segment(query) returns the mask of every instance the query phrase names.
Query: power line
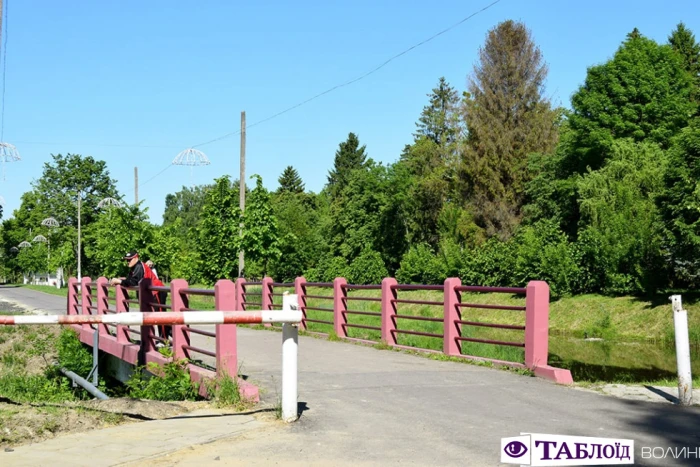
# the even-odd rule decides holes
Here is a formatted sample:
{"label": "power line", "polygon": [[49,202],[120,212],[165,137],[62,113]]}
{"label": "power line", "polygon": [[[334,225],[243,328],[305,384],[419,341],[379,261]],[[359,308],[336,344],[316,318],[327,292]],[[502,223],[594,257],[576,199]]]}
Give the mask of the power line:
{"label": "power line", "polygon": [[[393,56],[372,70],[354,79],[332,87],[310,98],[271,116],[249,125],[245,128],[250,128],[273,119],[325,95],[337,89],[348,86],[365,78],[375,73],[396,59],[446,33],[462,24],[477,15],[485,11],[500,2],[502,0],[497,0],[483,8],[462,19],[458,22],[426,39]],[[202,146],[216,142],[241,133],[241,130],[237,130],[205,142],[192,146],[193,148]]]}
{"label": "power line", "polygon": [[138,185],[139,188],[148,183],[163,173],[167,170],[172,166],[172,164],[168,164],[165,168],[147,180],[142,183]]}

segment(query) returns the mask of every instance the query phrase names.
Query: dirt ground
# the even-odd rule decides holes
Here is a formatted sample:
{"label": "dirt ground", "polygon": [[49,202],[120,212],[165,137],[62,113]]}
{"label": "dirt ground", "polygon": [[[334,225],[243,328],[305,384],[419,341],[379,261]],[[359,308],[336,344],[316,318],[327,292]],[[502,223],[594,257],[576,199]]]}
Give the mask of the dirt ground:
{"label": "dirt ground", "polygon": [[[114,398],[102,401],[96,400],[49,403],[21,403],[8,397],[0,388],[0,449],[10,450],[14,446],[38,442],[65,434],[105,428],[119,424],[167,418],[183,414],[196,409],[207,408],[211,405],[208,401],[194,402],[165,402],[124,398]],[[57,355],[53,343],[61,330],[59,326],[0,326],[0,379],[4,375],[42,375],[48,364],[56,360]],[[0,314],[18,314],[25,311],[15,305],[0,300]]]}

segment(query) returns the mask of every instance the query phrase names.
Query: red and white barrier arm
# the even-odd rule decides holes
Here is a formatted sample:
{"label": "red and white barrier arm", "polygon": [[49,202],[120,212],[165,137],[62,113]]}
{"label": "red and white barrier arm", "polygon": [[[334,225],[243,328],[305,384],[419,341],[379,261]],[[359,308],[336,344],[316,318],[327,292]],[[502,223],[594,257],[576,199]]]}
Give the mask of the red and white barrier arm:
{"label": "red and white barrier arm", "polygon": [[250,324],[273,323],[287,323],[294,324],[302,321],[302,310],[262,310],[260,311],[199,311],[177,312],[133,312],[99,315],[30,315],[0,316],[0,325],[78,324],[117,324],[131,326],[205,324]]}

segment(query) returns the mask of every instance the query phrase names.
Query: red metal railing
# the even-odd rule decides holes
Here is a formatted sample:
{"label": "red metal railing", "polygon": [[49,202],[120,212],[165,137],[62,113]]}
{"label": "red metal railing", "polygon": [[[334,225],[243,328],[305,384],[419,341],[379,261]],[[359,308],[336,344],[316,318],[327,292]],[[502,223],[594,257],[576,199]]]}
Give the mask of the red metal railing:
{"label": "red metal railing", "polygon": [[[464,354],[461,343],[467,342],[492,346],[524,348],[524,362],[493,360],[501,363],[540,369],[540,373],[557,380],[560,370],[547,366],[549,290],[545,282],[532,281],[525,288],[466,286],[457,278],[449,278],[441,285],[398,284],[394,278],[385,278],[380,285],[348,284],[344,278],[337,278],[332,282],[309,282],[300,276],[292,283],[275,282],[268,276],[259,281],[249,282],[241,278],[234,283],[226,280],[219,281],[214,289],[190,289],[184,280],[176,279],[167,287],[152,287],[141,284],[140,288],[108,287],[104,278],[93,281],[88,278],[82,280],[82,299],[78,302],[77,280],[69,284],[68,311],[90,313],[127,312],[130,306],[137,305],[140,311],[150,311],[155,307],[165,311],[190,311],[189,297],[200,296],[214,297],[216,310],[279,309],[282,292],[293,290],[303,313],[302,330],[325,335],[333,333],[343,339],[375,343],[382,342],[390,346],[411,348],[416,350],[435,351],[441,345],[443,354],[457,357],[488,359]],[[216,358],[216,369],[237,372],[235,325],[219,325],[215,331],[173,325],[173,350],[176,357],[191,359],[194,353]],[[499,293],[524,296],[526,305],[463,302],[464,293]],[[138,344],[150,354],[158,337],[152,335],[152,329],[130,330],[125,326],[117,326],[115,340],[121,344],[137,343],[128,338],[129,334],[142,334]],[[490,322],[476,313],[491,310],[523,313],[524,325]],[[191,345],[192,333],[216,340],[216,352]],[[148,298],[154,291],[168,293],[170,303],[159,304]],[[508,332],[523,332],[524,340],[509,340]],[[137,290],[141,300],[129,300],[126,293]],[[422,290],[441,297],[410,296]],[[113,336],[107,326],[100,325],[99,333]],[[84,325],[81,332],[88,333],[94,330],[88,325]],[[116,304],[116,310],[108,309],[110,299]],[[484,334],[479,330],[494,329],[492,333]],[[442,313],[435,311],[434,307],[441,307]],[[85,343],[93,342],[86,337]]]}

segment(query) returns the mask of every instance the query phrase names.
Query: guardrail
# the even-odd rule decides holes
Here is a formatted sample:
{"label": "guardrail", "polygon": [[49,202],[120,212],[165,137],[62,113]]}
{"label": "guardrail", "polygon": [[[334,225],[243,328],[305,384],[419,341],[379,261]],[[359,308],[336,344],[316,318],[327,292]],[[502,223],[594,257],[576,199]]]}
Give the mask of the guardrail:
{"label": "guardrail", "polygon": [[[216,310],[260,308],[266,310],[280,309],[281,291],[297,295],[302,317],[300,328],[308,333],[335,336],[341,339],[428,352],[435,352],[455,357],[492,362],[499,365],[532,369],[536,375],[564,384],[573,383],[570,371],[548,366],[549,287],[545,281],[531,281],[524,287],[489,287],[462,285],[460,278],[449,278],[439,285],[398,284],[394,278],[385,278],[381,284],[367,285],[349,284],[342,276],[331,282],[310,282],[299,276],[293,282],[281,283],[266,277],[259,281],[250,281],[240,278],[234,283],[226,279],[217,282],[214,289],[191,289],[185,280],[176,279],[167,287],[152,287],[144,280],[138,288],[115,287],[116,310],[109,310],[106,304],[112,290],[103,278],[93,281],[89,278],[82,278],[83,298],[78,304],[76,283],[69,284],[68,314],[77,309],[84,314],[128,311],[130,306],[142,311],[158,309],[176,311],[190,311],[189,300],[198,296],[213,296]],[[196,378],[206,370],[199,368],[208,357],[215,360],[216,370],[237,374],[236,325],[216,325],[216,332],[194,328],[189,324],[173,325],[173,350],[178,358],[194,359],[191,370]],[[154,326],[144,326],[139,330],[116,324],[116,339],[120,344],[131,343],[141,345],[144,361],[158,360],[161,355],[153,349],[162,338],[153,334]],[[153,291],[167,292],[168,300],[162,304],[147,300],[128,300],[128,291],[137,291],[140,296],[150,297]],[[192,333],[216,340],[216,352],[193,346],[190,340]],[[484,304],[476,296],[483,293],[502,294],[509,301],[505,304],[492,297]],[[516,320],[505,317],[506,323],[487,316],[494,310],[515,314]],[[258,389],[241,379],[241,388],[257,400]],[[82,325],[83,342],[91,346],[92,326]],[[99,327],[100,335],[114,335],[109,323]],[[132,335],[141,334],[139,343]],[[134,350],[127,350],[127,361]],[[119,356],[115,347],[113,354]]]}

